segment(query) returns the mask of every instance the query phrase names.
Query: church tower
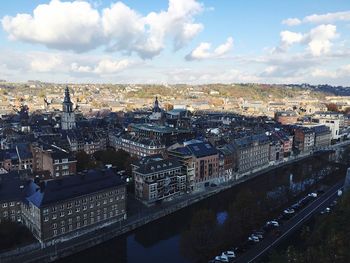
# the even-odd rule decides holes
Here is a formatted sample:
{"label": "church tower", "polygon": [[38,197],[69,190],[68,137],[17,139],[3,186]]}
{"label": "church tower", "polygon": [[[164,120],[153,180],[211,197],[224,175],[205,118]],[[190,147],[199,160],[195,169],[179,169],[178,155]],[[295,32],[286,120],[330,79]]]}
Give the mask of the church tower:
{"label": "church tower", "polygon": [[74,111],[73,110],[73,103],[71,102],[69,90],[67,85],[65,91],[65,95],[63,103],[63,110],[61,118],[61,126],[62,130],[69,130],[74,129],[76,128],[75,115]]}

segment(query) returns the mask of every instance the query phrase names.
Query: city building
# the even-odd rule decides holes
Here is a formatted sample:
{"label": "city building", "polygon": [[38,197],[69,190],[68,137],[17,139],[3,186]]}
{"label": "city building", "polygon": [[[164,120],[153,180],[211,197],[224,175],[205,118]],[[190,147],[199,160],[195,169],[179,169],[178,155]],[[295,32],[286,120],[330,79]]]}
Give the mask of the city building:
{"label": "city building", "polygon": [[34,165],[33,170],[36,172],[42,172],[48,171],[48,177],[43,173],[43,179],[54,179],[64,177],[62,176],[75,175],[76,173],[76,167],[77,161],[75,157],[70,153],[63,149],[53,145],[49,145],[41,144],[42,145],[33,146],[34,160]]}
{"label": "city building", "polygon": [[236,158],[237,164],[237,171],[240,173],[244,173],[266,165],[269,163],[270,149],[270,141],[268,137],[264,134],[255,135],[247,136],[240,138],[234,140],[234,145],[235,145],[237,160]]}
{"label": "city building", "polygon": [[125,183],[121,181],[120,177],[114,174],[111,169],[101,171],[99,170],[91,170],[85,173],[74,176],[66,177],[59,179],[42,182],[38,184],[32,181],[28,187],[28,196],[23,200],[22,211],[23,222],[38,240],[44,245],[52,245],[59,240],[65,240],[77,235],[80,235],[126,219],[126,188]]}
{"label": "city building", "polygon": [[157,156],[152,156],[146,157],[132,164],[132,173],[135,186],[135,197],[141,201],[149,205],[161,200],[180,194],[186,190],[186,175],[182,173],[182,165],[176,158],[164,159],[159,155]]}
{"label": "city building", "polygon": [[186,144],[186,141],[183,147],[176,148],[169,151],[169,155],[176,156],[181,159],[184,165],[188,165],[186,169],[190,171],[194,168],[194,179],[192,175],[188,186],[192,190],[200,190],[207,186],[211,183],[218,183],[219,177],[219,153],[210,143],[206,142],[198,142],[194,141],[194,143]]}
{"label": "city building", "polygon": [[133,136],[126,134],[122,135],[111,133],[109,135],[110,146],[117,150],[121,149],[127,152],[132,156],[139,157],[143,157],[152,155],[157,154],[164,154],[166,150],[165,146],[160,140],[156,139],[145,138],[141,137]]}
{"label": "city building", "polygon": [[275,120],[279,123],[283,125],[292,124],[296,123],[298,120],[298,115],[293,111],[282,111],[278,112],[275,112]]}
{"label": "city building", "polygon": [[0,174],[0,223],[4,221],[20,222],[22,221],[21,206],[23,198],[26,192],[25,185],[26,187],[26,182],[22,179],[17,171],[13,171],[11,172],[7,172]]}
{"label": "city building", "polygon": [[315,142],[315,133],[312,129],[304,127],[297,127],[294,131],[294,148],[298,150],[300,152],[310,152],[314,148]]}

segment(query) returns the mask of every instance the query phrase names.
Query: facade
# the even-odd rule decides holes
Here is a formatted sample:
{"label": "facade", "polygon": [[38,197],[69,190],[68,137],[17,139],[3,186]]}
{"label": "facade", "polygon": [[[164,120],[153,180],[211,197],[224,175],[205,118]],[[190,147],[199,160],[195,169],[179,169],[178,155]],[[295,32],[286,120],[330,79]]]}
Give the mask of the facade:
{"label": "facade", "polygon": [[275,112],[275,120],[283,125],[289,124],[293,124],[297,122],[298,118],[298,115],[293,111],[284,111],[280,112]]}
{"label": "facade", "polygon": [[[211,183],[217,183],[219,179],[219,153],[210,143],[206,142],[195,142],[182,147],[179,147],[169,151],[169,155],[174,156],[178,156],[186,167],[187,172],[191,172],[190,179],[188,186],[191,190],[197,190],[202,189],[207,186]],[[194,178],[192,173],[194,172]]]}
{"label": "facade", "polygon": [[254,135],[241,138],[234,140],[234,144],[236,148],[237,164],[237,168],[238,172],[243,173],[263,166],[269,164],[270,148],[270,141],[268,137],[264,134],[260,134],[258,135]]}
{"label": "facade", "polygon": [[151,204],[157,201],[178,195],[186,190],[186,175],[182,173],[182,165],[176,158],[164,159],[158,155],[154,157],[146,157],[137,162],[132,165],[132,172],[135,185],[135,197],[146,204]]}
{"label": "facade", "polygon": [[297,127],[294,132],[294,147],[300,152],[310,152],[314,148],[315,140],[315,132],[311,129],[304,127]]}
{"label": "facade", "polygon": [[313,129],[315,133],[315,149],[321,149],[330,145],[331,141],[331,132],[329,128],[327,126],[321,125],[322,126],[317,126],[313,127]]}
{"label": "facade", "polygon": [[134,136],[126,135],[119,136],[112,133],[109,134],[110,145],[117,150],[119,149],[123,150],[127,152],[132,156],[140,157],[141,158],[147,156],[158,154],[162,154],[165,153],[166,148],[164,144],[160,141],[156,139],[143,138]]}
{"label": "facade", "polygon": [[331,139],[334,140],[338,140],[340,137],[340,121],[339,119],[321,118],[312,118],[312,122],[324,125],[328,127],[330,129],[331,133]]}
{"label": "facade", "polygon": [[91,170],[84,174],[44,182],[38,185],[32,181],[28,187],[29,193],[23,202],[22,208],[23,222],[38,240],[46,245],[52,245],[55,241],[68,239],[73,236],[89,232],[115,222],[121,221],[126,219],[126,185],[111,170],[99,171]]}
{"label": "facade", "polygon": [[68,87],[66,87],[65,91],[65,95],[63,103],[63,111],[61,117],[61,129],[64,130],[68,130],[75,129],[76,127],[75,114],[73,110],[73,104],[71,101]]}
{"label": "facade", "polygon": [[2,150],[0,150],[0,168],[3,168],[8,171],[16,171],[21,170],[32,169],[33,167],[33,156],[31,146],[28,144],[17,144],[14,148],[10,149]]}
{"label": "facade", "polygon": [[42,145],[40,146],[33,147],[34,151],[34,165],[35,163],[34,171],[41,172],[45,171],[49,172],[49,177],[43,179],[51,179],[60,178],[64,176],[72,175],[76,174],[76,165],[77,161],[76,160],[71,153],[68,152],[63,149],[53,146]]}
{"label": "facade", "polygon": [[17,172],[10,172],[8,173],[4,173],[0,175],[0,222],[5,221],[21,222],[22,218],[21,209],[22,199],[25,194],[25,182],[22,180]]}

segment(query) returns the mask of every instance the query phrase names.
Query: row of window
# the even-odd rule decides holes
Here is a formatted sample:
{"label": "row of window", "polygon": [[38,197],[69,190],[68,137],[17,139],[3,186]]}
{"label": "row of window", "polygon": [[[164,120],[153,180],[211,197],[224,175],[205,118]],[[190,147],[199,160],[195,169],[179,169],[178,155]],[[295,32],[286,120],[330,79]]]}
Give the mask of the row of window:
{"label": "row of window", "polygon": [[12,207],[15,206],[16,203],[15,202],[12,202],[8,203],[4,203],[2,204],[2,208],[7,208],[8,206]]}
{"label": "row of window", "polygon": [[[111,218],[116,215],[118,215],[118,211],[112,212],[112,211],[108,214],[106,213],[101,216],[97,216],[96,219],[93,217],[89,219],[84,219],[81,223],[80,221],[76,222],[75,227],[75,229],[79,229],[80,227],[84,227],[90,224],[98,223],[99,222],[108,218],[108,215],[110,219]],[[53,236],[54,236],[58,235],[57,224],[58,223],[53,223],[52,226],[53,232]],[[64,221],[61,222],[61,226],[60,233],[62,234],[66,233],[66,229]],[[68,225],[67,232],[72,231],[74,227],[73,228],[73,224],[69,223]]]}
{"label": "row of window", "polygon": [[[113,200],[122,200],[125,198],[124,193],[120,197],[119,194],[124,192],[124,190],[121,191],[117,190],[113,190],[115,191],[110,191],[107,196],[107,193],[106,193],[94,196],[96,197],[85,198],[81,200],[77,200],[73,203],[73,202],[70,202],[66,204],[62,204],[59,206],[59,210],[63,210],[66,208],[73,208],[73,204],[74,204],[75,208],[77,209],[81,204],[85,204],[86,206],[89,201],[89,205],[90,209],[94,207],[94,204],[90,202],[94,202],[95,200],[99,200],[103,198],[105,198],[109,195],[110,196],[116,195],[118,196],[110,197],[109,202],[113,202]],[[96,202],[96,206],[100,206],[102,201],[103,204],[107,204],[108,200],[104,199],[105,200],[98,201]],[[51,208],[51,212],[55,212],[58,210],[58,206],[55,206]],[[45,208],[43,211],[44,216],[45,215],[49,213],[49,208]],[[84,207],[83,205],[83,209],[84,211]]]}

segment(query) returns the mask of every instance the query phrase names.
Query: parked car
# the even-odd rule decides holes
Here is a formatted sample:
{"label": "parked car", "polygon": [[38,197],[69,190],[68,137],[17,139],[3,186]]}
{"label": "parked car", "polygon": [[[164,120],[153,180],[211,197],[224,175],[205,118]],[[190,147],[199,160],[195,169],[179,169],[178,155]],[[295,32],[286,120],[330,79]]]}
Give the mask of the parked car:
{"label": "parked car", "polygon": [[215,259],[216,260],[220,262],[229,262],[229,258],[228,257],[224,255],[219,255],[221,256],[216,256]]}
{"label": "parked car", "polygon": [[296,213],[294,212],[296,211],[292,208],[288,208],[283,211],[284,213],[284,214],[288,215]]}
{"label": "parked car", "polygon": [[264,238],[264,232],[260,231],[255,231],[254,230],[253,235],[257,236],[260,240]]}
{"label": "parked car", "polygon": [[270,221],[266,222],[266,226],[269,227],[279,227],[279,222],[275,220]]}
{"label": "parked car", "polygon": [[252,234],[252,235],[248,237],[248,240],[256,243],[260,241],[258,237],[256,235]]}
{"label": "parked car", "polygon": [[236,257],[235,252],[233,251],[224,251],[226,252],[222,252],[222,256],[225,256],[229,258],[230,259],[232,259]]}
{"label": "parked car", "polygon": [[317,198],[318,194],[317,196],[317,193],[313,192],[311,193],[309,193],[308,196],[315,198]]}
{"label": "parked car", "polygon": [[321,211],[321,215],[322,214],[330,213],[331,209],[328,207],[326,208],[325,209]]}

